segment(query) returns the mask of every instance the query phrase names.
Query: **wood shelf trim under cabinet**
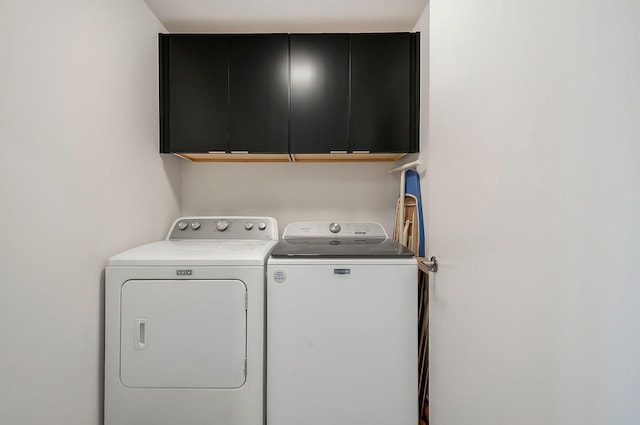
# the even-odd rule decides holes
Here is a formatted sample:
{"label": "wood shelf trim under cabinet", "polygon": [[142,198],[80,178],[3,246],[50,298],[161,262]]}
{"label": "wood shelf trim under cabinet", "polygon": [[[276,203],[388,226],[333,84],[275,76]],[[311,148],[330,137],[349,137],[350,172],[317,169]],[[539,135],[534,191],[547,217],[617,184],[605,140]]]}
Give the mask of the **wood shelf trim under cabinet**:
{"label": "wood shelf trim under cabinet", "polygon": [[184,159],[194,162],[290,162],[291,160],[289,154],[262,154],[240,153],[175,153],[175,155]]}
{"label": "wood shelf trim under cabinet", "polygon": [[327,154],[291,154],[293,162],[392,162],[404,157],[407,153],[329,153]]}
{"label": "wood shelf trim under cabinet", "polygon": [[392,162],[404,157],[407,153],[338,153],[316,154],[262,154],[240,153],[175,153],[175,155],[192,162]]}

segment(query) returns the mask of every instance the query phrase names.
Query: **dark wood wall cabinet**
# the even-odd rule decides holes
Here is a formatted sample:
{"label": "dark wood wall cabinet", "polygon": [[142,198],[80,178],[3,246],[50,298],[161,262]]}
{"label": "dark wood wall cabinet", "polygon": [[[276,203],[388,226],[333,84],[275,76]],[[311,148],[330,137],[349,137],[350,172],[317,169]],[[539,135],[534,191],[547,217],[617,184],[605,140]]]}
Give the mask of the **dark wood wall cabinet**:
{"label": "dark wood wall cabinet", "polygon": [[193,161],[383,161],[394,160],[419,150],[419,33],[373,33],[369,34],[261,34],[239,35],[189,34],[160,34],[160,153],[173,153]]}

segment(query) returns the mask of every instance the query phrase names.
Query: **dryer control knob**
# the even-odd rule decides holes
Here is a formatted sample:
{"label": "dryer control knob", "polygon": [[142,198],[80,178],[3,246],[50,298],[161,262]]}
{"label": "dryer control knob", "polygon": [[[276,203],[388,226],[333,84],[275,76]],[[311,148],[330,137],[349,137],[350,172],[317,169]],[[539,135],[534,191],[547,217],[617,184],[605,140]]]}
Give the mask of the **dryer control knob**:
{"label": "dryer control knob", "polygon": [[194,230],[198,230],[201,226],[201,224],[200,223],[196,221],[196,222],[191,223],[191,228]]}
{"label": "dryer control knob", "polygon": [[253,225],[254,226],[252,222],[247,222],[245,225],[245,229],[248,230],[249,230],[253,229]]}
{"label": "dryer control knob", "polygon": [[224,231],[228,229],[229,223],[223,220],[217,222],[216,227],[219,231]]}
{"label": "dryer control knob", "polygon": [[258,229],[262,231],[266,229],[267,225],[265,222],[260,222],[258,225]]}
{"label": "dryer control knob", "polygon": [[329,229],[332,233],[336,233],[340,232],[341,228],[341,226],[337,223],[332,223],[329,225]]}
{"label": "dryer control knob", "polygon": [[178,223],[178,228],[181,230],[185,230],[188,226],[188,224],[186,222],[182,221]]}

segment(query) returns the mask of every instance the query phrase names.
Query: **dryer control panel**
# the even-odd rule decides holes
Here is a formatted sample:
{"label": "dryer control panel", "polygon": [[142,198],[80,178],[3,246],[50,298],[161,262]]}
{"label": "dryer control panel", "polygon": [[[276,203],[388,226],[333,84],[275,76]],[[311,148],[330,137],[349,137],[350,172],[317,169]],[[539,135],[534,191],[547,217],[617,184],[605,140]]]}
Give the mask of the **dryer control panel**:
{"label": "dryer control panel", "polygon": [[223,216],[218,217],[206,216],[204,217],[193,216],[178,218],[173,224],[166,238],[168,240],[194,239],[255,240],[278,240],[278,230],[275,218],[269,217]]}

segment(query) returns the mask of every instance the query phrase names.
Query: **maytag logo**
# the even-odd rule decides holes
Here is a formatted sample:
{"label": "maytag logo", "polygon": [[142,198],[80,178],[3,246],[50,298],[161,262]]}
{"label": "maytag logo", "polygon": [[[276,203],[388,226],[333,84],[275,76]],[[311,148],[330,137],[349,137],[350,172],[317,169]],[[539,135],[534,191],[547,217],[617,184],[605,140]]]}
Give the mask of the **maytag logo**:
{"label": "maytag logo", "polygon": [[179,276],[190,276],[193,274],[193,270],[189,269],[178,269],[175,273]]}

